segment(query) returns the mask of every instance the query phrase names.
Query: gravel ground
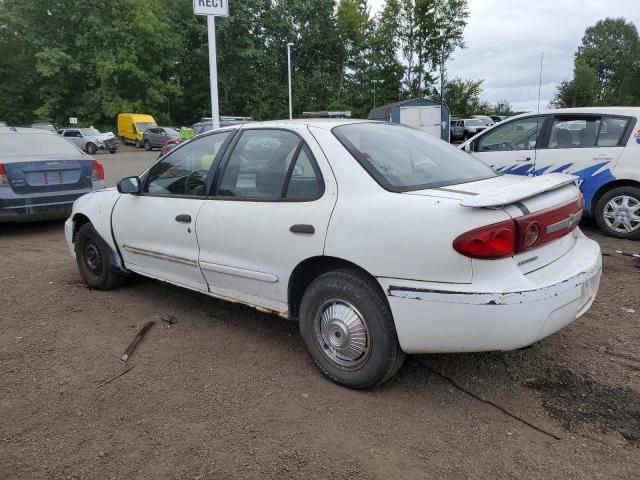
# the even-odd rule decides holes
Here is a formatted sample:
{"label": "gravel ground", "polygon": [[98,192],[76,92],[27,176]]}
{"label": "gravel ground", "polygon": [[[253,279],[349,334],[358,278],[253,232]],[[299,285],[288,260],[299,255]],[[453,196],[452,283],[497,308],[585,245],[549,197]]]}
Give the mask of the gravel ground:
{"label": "gravel ground", "polygon": [[[62,222],[38,223],[0,227],[0,478],[77,479],[163,478],[182,479],[259,478],[406,479],[517,478],[599,479],[640,478],[640,299],[637,288],[640,272],[629,259],[612,253],[617,249],[640,251],[639,244],[602,237],[590,222],[583,225],[585,232],[600,242],[605,253],[601,290],[592,310],[573,325],[527,349],[513,352],[411,356],[393,381],[366,393],[347,390],[325,380],[309,359],[294,323],[136,276],[111,293],[86,289],[64,243]],[[140,173],[157,155],[126,148],[116,155],[101,155],[110,186],[120,177]],[[138,330],[149,319],[157,321],[128,363],[135,368],[101,388],[99,384],[124,370],[118,358]],[[171,325],[159,319],[172,314],[178,323]]]}

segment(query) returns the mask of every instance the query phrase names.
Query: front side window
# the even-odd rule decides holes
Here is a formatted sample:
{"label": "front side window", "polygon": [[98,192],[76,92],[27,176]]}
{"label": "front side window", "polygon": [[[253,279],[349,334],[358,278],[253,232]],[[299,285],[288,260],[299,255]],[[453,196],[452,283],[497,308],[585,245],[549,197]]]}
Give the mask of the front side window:
{"label": "front side window", "polygon": [[274,200],[282,197],[284,187],[287,180],[291,164],[300,149],[301,139],[292,132],[283,130],[245,130],[242,135],[229,159],[220,183],[219,196]]}
{"label": "front side window", "polygon": [[544,117],[540,116],[519,119],[497,127],[486,134],[479,139],[477,151],[481,152],[500,151],[507,151],[530,150],[535,148],[539,134],[542,130],[544,122]]}
{"label": "front side window", "polygon": [[226,141],[230,138],[232,132],[222,132],[196,139],[184,144],[181,148],[175,150],[157,163],[149,171],[145,192],[153,194],[168,195],[174,195],[201,196],[206,194],[205,189],[206,178],[210,169],[219,159]]}
{"label": "front side window", "polygon": [[464,183],[496,176],[495,172],[485,164],[460,150],[422,131],[398,125],[378,123],[355,123],[340,126],[333,129],[333,133],[352,155],[382,187],[392,191],[408,191]]}

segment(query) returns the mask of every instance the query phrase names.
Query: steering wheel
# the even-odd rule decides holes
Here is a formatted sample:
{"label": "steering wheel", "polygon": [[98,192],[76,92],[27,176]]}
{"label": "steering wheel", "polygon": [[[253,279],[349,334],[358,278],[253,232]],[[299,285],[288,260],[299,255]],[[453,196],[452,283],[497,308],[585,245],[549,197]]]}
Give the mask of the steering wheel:
{"label": "steering wheel", "polygon": [[201,195],[204,193],[202,191],[198,192],[197,190],[205,185],[205,180],[209,170],[203,169],[201,170],[196,170],[187,175],[185,179],[185,190],[188,194],[195,195]]}

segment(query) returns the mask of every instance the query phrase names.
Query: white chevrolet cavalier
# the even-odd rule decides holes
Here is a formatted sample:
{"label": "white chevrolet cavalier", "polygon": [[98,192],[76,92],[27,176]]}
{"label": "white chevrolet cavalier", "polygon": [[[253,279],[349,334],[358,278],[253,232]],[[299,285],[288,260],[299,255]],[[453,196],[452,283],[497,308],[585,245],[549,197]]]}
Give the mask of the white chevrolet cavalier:
{"label": "white chevrolet cavalier", "polygon": [[577,227],[584,203],[572,176],[557,174],[532,178],[498,174],[478,160],[422,132],[402,126],[360,121],[296,121],[246,124],[209,132],[177,147],[139,176],[122,180],[116,189],[104,190],[78,198],[66,226],[66,239],[88,286],[102,290],[118,286],[130,271],[299,321],[301,334],[312,358],[326,377],[351,388],[367,388],[388,380],[401,366],[405,353],[458,352],[517,349],[556,332],[586,312],[594,300],[602,270],[599,244],[585,237]]}

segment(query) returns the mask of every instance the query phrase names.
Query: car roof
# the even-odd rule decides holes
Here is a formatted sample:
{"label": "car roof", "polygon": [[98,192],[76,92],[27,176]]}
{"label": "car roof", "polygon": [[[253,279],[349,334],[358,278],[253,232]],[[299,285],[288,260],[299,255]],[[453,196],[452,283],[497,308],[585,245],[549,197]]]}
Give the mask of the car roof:
{"label": "car roof", "polygon": [[23,127],[14,127],[0,126],[0,133],[9,134],[27,134],[50,135],[57,135],[57,133],[49,130],[40,129]]}
{"label": "car roof", "polygon": [[229,126],[232,128],[237,127],[235,128],[251,129],[263,127],[273,128],[280,127],[285,128],[290,127],[311,126],[327,129],[331,129],[338,126],[350,124],[367,123],[389,123],[363,119],[294,119],[290,120],[259,121]]}
{"label": "car roof", "polygon": [[[572,108],[548,109],[540,111],[540,114],[595,114],[620,115],[640,117],[640,107],[619,107],[613,106],[611,107],[584,107]],[[509,117],[509,119],[517,118],[538,114],[534,111],[530,111],[516,116]]]}

